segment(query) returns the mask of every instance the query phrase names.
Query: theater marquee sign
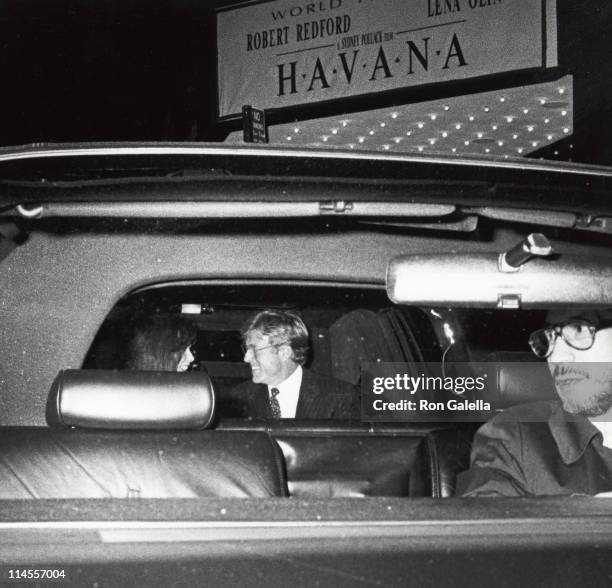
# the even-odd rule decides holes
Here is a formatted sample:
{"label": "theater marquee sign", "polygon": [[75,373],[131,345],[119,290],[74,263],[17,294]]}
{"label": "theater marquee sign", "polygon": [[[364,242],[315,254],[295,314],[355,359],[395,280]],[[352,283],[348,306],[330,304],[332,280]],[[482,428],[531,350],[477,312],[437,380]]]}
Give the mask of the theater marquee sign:
{"label": "theater marquee sign", "polygon": [[218,114],[220,118],[239,116],[243,105],[248,104],[264,109],[288,107],[443,82],[526,69],[557,66],[556,13],[555,0],[322,0],[299,2],[288,0],[275,0],[228,7],[217,12],[218,48]]}

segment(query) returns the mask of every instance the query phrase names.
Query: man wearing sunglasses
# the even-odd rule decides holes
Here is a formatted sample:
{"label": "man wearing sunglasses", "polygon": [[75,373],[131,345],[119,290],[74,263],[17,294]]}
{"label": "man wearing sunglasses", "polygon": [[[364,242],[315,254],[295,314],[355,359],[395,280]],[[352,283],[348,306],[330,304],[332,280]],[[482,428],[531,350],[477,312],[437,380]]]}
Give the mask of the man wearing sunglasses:
{"label": "man wearing sunglasses", "polygon": [[359,409],[356,389],[350,384],[312,372],[304,367],[309,348],[309,334],[306,326],[298,315],[290,311],[265,310],[256,314],[242,329],[244,361],[251,366],[252,381],[243,383],[233,390],[232,395],[243,408],[243,416],[268,419],[292,418],[303,419],[344,419],[356,417]]}
{"label": "man wearing sunglasses", "polygon": [[541,401],[510,408],[484,424],[475,436],[471,459],[471,468],[459,476],[457,491],[465,496],[522,496],[572,494],[598,495],[612,491],[612,310],[551,311],[547,316],[547,326],[531,334],[529,344],[535,354],[547,361],[559,401]]}

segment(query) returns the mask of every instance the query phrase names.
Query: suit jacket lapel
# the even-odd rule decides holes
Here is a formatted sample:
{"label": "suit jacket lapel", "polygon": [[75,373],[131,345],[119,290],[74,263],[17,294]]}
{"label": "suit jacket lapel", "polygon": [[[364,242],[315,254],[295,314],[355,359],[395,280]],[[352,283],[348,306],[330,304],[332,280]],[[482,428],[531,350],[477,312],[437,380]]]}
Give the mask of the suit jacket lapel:
{"label": "suit jacket lapel", "polygon": [[267,386],[262,384],[257,384],[254,386],[253,397],[253,408],[252,415],[256,418],[271,418],[271,413]]}
{"label": "suit jacket lapel", "polygon": [[319,416],[319,406],[321,401],[319,388],[317,384],[316,379],[310,371],[303,369],[302,379],[296,412],[296,418],[315,418]]}

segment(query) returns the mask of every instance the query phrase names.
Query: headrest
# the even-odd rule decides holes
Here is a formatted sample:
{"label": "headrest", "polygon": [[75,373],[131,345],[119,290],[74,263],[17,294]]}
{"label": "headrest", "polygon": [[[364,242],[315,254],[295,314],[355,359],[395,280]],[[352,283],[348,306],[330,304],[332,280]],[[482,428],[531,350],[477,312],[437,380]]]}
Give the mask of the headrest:
{"label": "headrest", "polygon": [[488,356],[487,361],[495,363],[495,388],[496,398],[492,398],[495,408],[500,409],[519,404],[545,400],[558,399],[546,361],[537,360],[533,354],[525,352],[496,352]]}
{"label": "headrest", "polygon": [[87,370],[65,370],[59,373],[52,385],[47,404],[46,418],[49,426],[73,426],[89,428],[122,429],[203,429],[210,425],[214,416],[215,401],[213,387],[209,376],[203,372],[190,372],[186,373],[166,372]]}

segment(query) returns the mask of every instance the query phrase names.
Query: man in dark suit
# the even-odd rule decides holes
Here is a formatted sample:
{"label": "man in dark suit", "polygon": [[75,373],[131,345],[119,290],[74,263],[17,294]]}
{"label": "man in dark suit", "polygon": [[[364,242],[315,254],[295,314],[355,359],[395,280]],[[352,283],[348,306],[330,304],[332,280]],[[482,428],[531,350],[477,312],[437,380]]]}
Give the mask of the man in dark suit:
{"label": "man in dark suit", "polygon": [[309,348],[307,328],[301,318],[293,312],[272,310],[265,310],[257,314],[242,328],[244,359],[251,367],[252,379],[237,386],[232,393],[233,400],[242,406],[244,416],[274,419],[282,418],[315,419],[336,418],[340,419],[355,418],[359,410],[357,390],[350,384],[311,372],[303,367]]}

